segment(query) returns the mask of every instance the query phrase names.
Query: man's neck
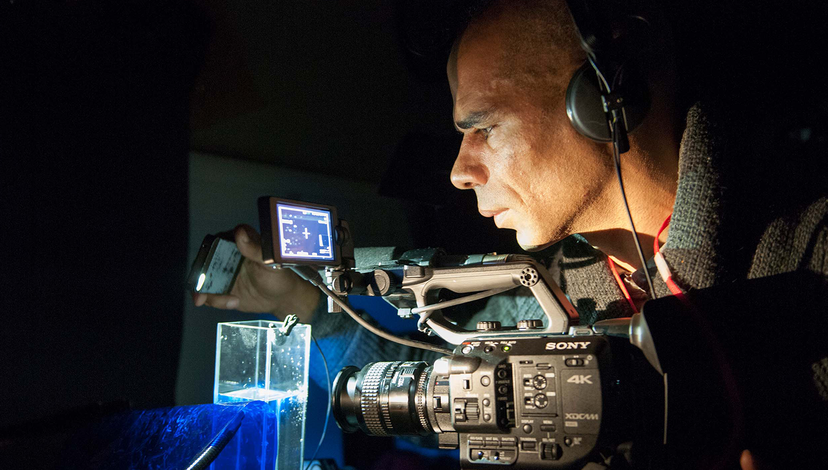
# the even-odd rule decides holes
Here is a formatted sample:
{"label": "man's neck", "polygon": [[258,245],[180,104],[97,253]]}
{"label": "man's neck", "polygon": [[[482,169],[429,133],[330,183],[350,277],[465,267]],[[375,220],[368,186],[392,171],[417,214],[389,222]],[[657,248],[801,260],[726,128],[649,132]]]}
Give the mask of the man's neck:
{"label": "man's neck", "polygon": [[[628,202],[645,260],[654,256],[653,243],[663,222],[670,216],[675,199],[676,183],[674,178],[653,178],[653,174],[647,175],[637,174],[633,171],[628,171],[624,176]],[[635,243],[627,214],[622,202],[617,183],[608,188],[606,205],[609,209],[600,228],[590,232],[581,233],[590,243],[608,255],[613,256],[628,268],[640,269],[642,265]],[[659,238],[659,243],[663,244],[667,238],[669,229],[664,229]]]}
{"label": "man's neck", "polygon": [[[582,234],[590,244],[597,248],[609,256],[613,257],[615,262],[628,271],[634,271],[641,268],[641,262],[630,230],[616,229],[611,230],[587,233]],[[654,236],[639,233],[639,239],[644,253],[645,259],[650,259],[653,255],[652,244]]]}

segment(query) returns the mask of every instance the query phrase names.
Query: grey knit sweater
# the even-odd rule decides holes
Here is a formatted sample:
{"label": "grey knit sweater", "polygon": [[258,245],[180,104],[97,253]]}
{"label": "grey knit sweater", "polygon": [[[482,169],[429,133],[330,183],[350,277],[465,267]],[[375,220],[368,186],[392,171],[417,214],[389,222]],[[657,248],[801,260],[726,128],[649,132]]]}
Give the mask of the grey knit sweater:
{"label": "grey knit sweater", "polygon": [[[688,113],[680,151],[680,163],[677,193],[668,239],[662,250],[678,284],[687,291],[726,284],[735,280],[761,277],[799,270],[808,270],[828,276],[828,197],[817,198],[802,206],[787,205],[777,200],[755,207],[769,191],[744,181],[745,172],[733,161],[733,154],[746,151],[732,120],[715,109],[697,103]],[[606,256],[589,245],[582,237],[574,236],[560,242],[547,264],[551,274],[571,300],[581,316],[581,324],[591,324],[600,319],[628,316],[632,313],[609,269]],[[381,360],[434,360],[433,354],[387,342],[361,328],[345,315],[331,315],[324,312],[325,302],[321,302],[313,324],[313,332],[321,341],[333,372],[347,365],[362,366],[369,362]],[[490,319],[513,325],[520,319],[542,318],[542,312],[530,294],[518,291],[513,295],[503,295],[491,298],[482,310],[464,317],[465,324],[473,325],[480,319]],[[814,382],[828,401],[828,359],[813,365]],[[666,286],[656,274],[653,278],[658,295],[670,295]],[[317,364],[311,372],[315,379],[324,384],[324,372]]]}

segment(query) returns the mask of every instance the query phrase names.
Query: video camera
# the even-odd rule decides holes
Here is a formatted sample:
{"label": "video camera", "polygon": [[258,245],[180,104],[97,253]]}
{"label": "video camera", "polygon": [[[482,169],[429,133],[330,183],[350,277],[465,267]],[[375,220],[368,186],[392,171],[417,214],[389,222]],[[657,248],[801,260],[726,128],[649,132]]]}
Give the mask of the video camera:
{"label": "video camera", "polygon": [[[815,462],[822,434],[807,430],[824,424],[824,410],[794,368],[775,368],[774,380],[766,380],[768,364],[777,364],[779,355],[764,346],[770,330],[774,339],[800,345],[797,357],[823,357],[822,341],[801,342],[801,330],[765,329],[784,307],[809,309],[826,303],[822,278],[811,284],[786,278],[750,281],[741,289],[710,289],[693,294],[693,306],[672,296],[648,302],[640,314],[581,326],[575,309],[541,264],[529,257],[517,255],[450,256],[438,249],[412,250],[396,259],[357,269],[347,224],[337,219],[335,207],[266,197],[258,200],[265,263],[289,267],[327,293],[330,312],[344,311],[365,327],[390,340],[442,353],[432,364],[419,361],[372,362],[360,369],[349,365],[337,374],[332,391],[332,410],[340,429],[380,436],[437,434],[441,448],[459,448],[461,469],[517,468],[596,469],[735,468],[742,449],[766,449],[775,444],[800,451],[771,456],[782,464]],[[543,311],[543,318],[523,319],[508,327],[495,320],[478,322],[472,331],[452,323],[442,310],[521,287],[529,290]],[[404,318],[418,317],[418,329],[456,346],[451,350],[389,336],[363,320],[344,302],[348,295],[381,295]],[[809,287],[810,296],[784,296],[783,286]],[[736,309],[749,309],[754,322],[742,324]],[[465,296],[441,300],[441,289]],[[315,267],[324,266],[324,282]]]}
{"label": "video camera", "polygon": [[[370,363],[361,369],[351,366],[338,373],[333,389],[333,412],[339,426],[348,433],[358,430],[376,436],[438,434],[441,448],[460,448],[461,468],[489,468],[506,465],[516,468],[579,468],[604,454],[603,462],[616,453],[618,445],[629,440],[637,431],[629,404],[636,401],[627,382],[632,366],[629,357],[636,354],[629,346],[628,336],[657,363],[653,349],[647,347],[647,325],[641,316],[590,327],[577,325],[579,315],[544,267],[528,256],[502,255],[448,256],[439,249],[417,250],[368,268],[354,269],[353,245],[344,222],[337,220],[335,207],[274,198],[259,199],[264,262],[292,267],[324,265],[327,288],[341,298],[351,295],[379,295],[396,307],[404,319],[419,315],[418,328],[457,346],[452,353],[432,363],[403,361]],[[544,312],[545,319],[525,319],[510,327],[495,321],[478,322],[474,331],[462,329],[445,318],[441,310],[520,287],[528,288]],[[441,288],[469,296],[438,302]]]}

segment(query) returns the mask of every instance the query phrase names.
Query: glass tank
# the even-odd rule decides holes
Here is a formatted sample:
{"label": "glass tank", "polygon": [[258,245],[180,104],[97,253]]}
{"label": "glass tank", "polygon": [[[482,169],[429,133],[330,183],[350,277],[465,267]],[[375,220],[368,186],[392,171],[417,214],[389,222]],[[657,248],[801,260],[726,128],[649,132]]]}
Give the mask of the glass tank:
{"label": "glass tank", "polygon": [[308,382],[308,365],[311,326],[297,323],[288,334],[283,331],[283,322],[257,320],[241,322],[219,323],[217,329],[217,346],[213,403],[243,408],[244,417],[235,437],[228,444],[211,466],[213,470],[226,469],[297,470],[302,469]]}

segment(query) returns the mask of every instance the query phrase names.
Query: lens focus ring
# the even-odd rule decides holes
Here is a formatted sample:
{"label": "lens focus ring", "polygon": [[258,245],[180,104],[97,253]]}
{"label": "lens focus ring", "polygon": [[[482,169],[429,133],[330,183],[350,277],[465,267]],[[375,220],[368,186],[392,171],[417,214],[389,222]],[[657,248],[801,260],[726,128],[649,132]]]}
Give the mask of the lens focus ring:
{"label": "lens focus ring", "polygon": [[[435,385],[432,379],[432,368],[424,361],[395,361],[369,363],[360,370],[355,367],[347,367],[339,373],[334,384],[333,414],[341,428],[347,432],[352,432],[359,429],[370,435],[382,436],[401,435],[428,435],[437,429],[435,413],[449,415],[450,411],[445,405],[439,411],[431,408],[431,389]],[[444,402],[449,398],[445,395]]]}
{"label": "lens focus ring", "polygon": [[418,415],[421,426],[422,424],[423,429],[430,432],[433,431],[429,424],[427,416],[427,388],[430,375],[430,369],[428,372],[424,371],[419,377],[415,399],[417,415]]}
{"label": "lens focus ring", "polygon": [[393,425],[391,421],[389,397],[390,389],[391,388],[386,385],[391,383],[394,374],[399,368],[400,363],[392,363],[390,367],[388,367],[385,373],[385,377],[383,382],[385,391],[379,396],[380,402],[380,408],[383,422],[385,425],[384,429],[392,433],[394,432]]}
{"label": "lens focus ring", "polygon": [[379,395],[379,389],[387,370],[393,364],[388,362],[379,362],[372,365],[365,374],[362,384],[362,388],[360,406],[365,425],[369,432],[374,435],[381,436],[386,436],[388,435],[382,425],[380,416]]}

